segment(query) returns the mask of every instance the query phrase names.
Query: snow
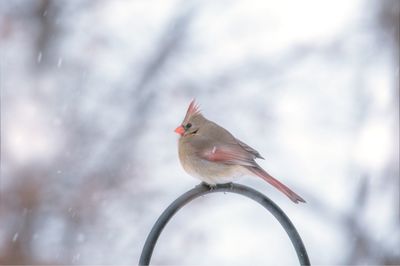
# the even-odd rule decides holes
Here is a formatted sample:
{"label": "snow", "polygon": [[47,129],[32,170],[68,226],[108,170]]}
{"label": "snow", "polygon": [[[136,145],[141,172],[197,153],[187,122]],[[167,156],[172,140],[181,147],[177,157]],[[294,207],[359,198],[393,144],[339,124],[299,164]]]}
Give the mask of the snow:
{"label": "snow", "polygon": [[18,238],[19,234],[17,233],[15,233],[12,239],[12,242],[16,242]]}
{"label": "snow", "polygon": [[[20,2],[4,4],[7,18],[0,28],[2,45],[0,86],[2,91],[1,134],[1,188],[4,213],[0,222],[0,261],[11,248],[22,247],[27,261],[36,264],[136,264],[147,234],[162,211],[177,197],[198,184],[180,166],[177,151],[177,136],[173,131],[182,120],[190,100],[196,98],[205,116],[226,128],[238,138],[260,152],[267,159],[258,161],[261,166],[306,199],[307,204],[295,205],[279,192],[261,180],[247,177],[238,181],[260,191],[275,201],[285,211],[299,231],[314,264],[346,264],[359,232],[349,230],[349,224],[355,223],[374,249],[365,251],[355,263],[380,264],[379,256],[399,256],[400,231],[398,225],[399,194],[398,111],[398,63],[394,46],[382,32],[377,16],[380,1],[337,1],[329,3],[315,0],[298,2],[238,1],[150,1],[69,2],[57,3],[37,13],[40,4]],[[220,193],[197,199],[181,210],[166,227],[157,244],[153,257],[154,264],[220,264],[225,265],[296,264],[296,257],[288,237],[273,217],[255,203],[237,195]],[[152,65],[166,43],[176,37],[176,44],[164,59]],[[51,25],[46,45],[40,47],[39,37],[47,19]],[[146,81],[141,78],[150,68],[154,71]],[[188,15],[187,24],[175,24],[181,18]]]}

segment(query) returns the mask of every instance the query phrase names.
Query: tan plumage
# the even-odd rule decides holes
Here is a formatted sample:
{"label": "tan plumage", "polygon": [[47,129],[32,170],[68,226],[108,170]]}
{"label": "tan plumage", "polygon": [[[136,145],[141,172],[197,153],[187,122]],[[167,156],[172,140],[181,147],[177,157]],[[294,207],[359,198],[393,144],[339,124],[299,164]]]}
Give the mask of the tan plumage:
{"label": "tan plumage", "polygon": [[210,185],[233,182],[236,178],[245,175],[251,175],[261,177],[286,195],[295,203],[302,202],[306,202],[301,197],[270,175],[255,162],[255,158],[263,158],[257,151],[234,137],[230,132],[213,122],[205,118],[200,112],[197,106],[193,100],[190,104],[185,117],[181,125],[174,131],[180,134],[178,149],[179,149],[179,159],[185,171]]}

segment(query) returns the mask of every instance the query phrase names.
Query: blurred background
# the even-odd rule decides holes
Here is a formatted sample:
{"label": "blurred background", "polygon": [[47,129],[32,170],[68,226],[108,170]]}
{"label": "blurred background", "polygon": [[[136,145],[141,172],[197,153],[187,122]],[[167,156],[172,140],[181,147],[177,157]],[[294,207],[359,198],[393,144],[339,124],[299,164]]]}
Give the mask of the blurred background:
{"label": "blurred background", "polygon": [[[177,136],[173,131],[181,122],[191,99],[196,97],[205,116],[230,130],[235,136],[258,150],[267,159],[259,164],[306,199],[308,204],[295,205],[271,186],[255,178],[244,178],[239,182],[255,188],[279,204],[296,226],[308,250],[311,261],[316,264],[400,264],[399,141],[399,27],[400,0],[317,1],[176,1],[17,1],[1,1],[0,21],[1,155],[0,264],[137,264],[146,237],[158,216],[174,199],[200,182],[182,171],[177,154]],[[156,247],[152,262],[156,264],[226,265],[297,264],[297,259],[288,237],[275,219],[260,206],[238,195],[222,194],[202,197],[183,209],[167,226]]]}

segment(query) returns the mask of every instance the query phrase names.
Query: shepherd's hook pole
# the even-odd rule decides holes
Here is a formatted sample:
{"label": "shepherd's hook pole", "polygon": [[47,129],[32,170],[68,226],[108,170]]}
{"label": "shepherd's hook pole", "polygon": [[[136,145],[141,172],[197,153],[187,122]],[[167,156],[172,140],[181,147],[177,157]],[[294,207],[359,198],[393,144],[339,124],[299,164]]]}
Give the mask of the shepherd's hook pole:
{"label": "shepherd's hook pole", "polygon": [[229,192],[239,194],[247,197],[259,203],[264,207],[277,219],[288,235],[294,247],[301,265],[310,265],[310,261],[308,257],[307,252],[299,234],[287,215],[270,199],[261,193],[247,186],[232,183],[219,185],[210,189],[211,188],[203,183],[188,191],[172,202],[168,208],[163,212],[154,225],[145,242],[139,261],[139,265],[149,265],[152,254],[157,241],[162,231],[168,222],[173,216],[177,212],[185,205],[196,198],[210,193],[223,192]]}

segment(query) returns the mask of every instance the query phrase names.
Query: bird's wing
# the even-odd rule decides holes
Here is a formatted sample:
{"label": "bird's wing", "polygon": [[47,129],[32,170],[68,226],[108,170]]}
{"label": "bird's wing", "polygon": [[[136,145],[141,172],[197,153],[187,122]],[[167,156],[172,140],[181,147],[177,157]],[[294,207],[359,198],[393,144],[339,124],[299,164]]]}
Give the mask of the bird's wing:
{"label": "bird's wing", "polygon": [[265,159],[265,158],[261,156],[259,152],[246,144],[243,142],[235,138],[236,142],[244,149],[248,152],[254,155],[256,158]]}
{"label": "bird's wing", "polygon": [[250,166],[254,167],[258,166],[254,160],[256,156],[243,148],[237,144],[232,145],[219,145],[209,146],[201,150],[198,154],[199,157],[208,161],[217,162],[225,164],[236,165]]}
{"label": "bird's wing", "polygon": [[213,122],[210,121],[204,126],[202,131],[207,133],[203,135],[200,130],[200,135],[192,139],[191,143],[197,151],[197,155],[201,158],[209,161],[222,163],[224,164],[239,165],[257,167],[257,163],[253,160],[256,158],[262,158],[258,152],[244,143],[236,139],[230,132]]}

